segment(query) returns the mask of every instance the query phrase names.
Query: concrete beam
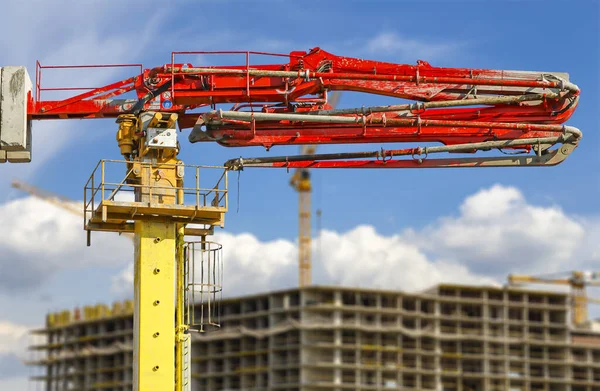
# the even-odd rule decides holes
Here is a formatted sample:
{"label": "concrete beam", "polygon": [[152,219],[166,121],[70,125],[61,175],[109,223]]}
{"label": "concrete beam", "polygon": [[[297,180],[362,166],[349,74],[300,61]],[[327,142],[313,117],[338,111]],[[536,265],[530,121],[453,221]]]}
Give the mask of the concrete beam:
{"label": "concrete beam", "polygon": [[6,153],[6,157],[9,163],[26,163],[31,162],[31,152],[29,151],[2,151]]}
{"label": "concrete beam", "polygon": [[0,69],[0,149],[7,151],[6,156],[9,162],[29,162],[31,159],[31,123],[27,117],[27,112],[28,100],[32,90],[32,83],[25,67],[19,66],[8,66]]}

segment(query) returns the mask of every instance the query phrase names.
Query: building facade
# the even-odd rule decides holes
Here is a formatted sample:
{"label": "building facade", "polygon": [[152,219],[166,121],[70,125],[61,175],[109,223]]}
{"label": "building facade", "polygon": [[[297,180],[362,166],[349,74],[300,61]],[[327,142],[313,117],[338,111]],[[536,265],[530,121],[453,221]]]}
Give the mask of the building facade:
{"label": "building facade", "polygon": [[[266,390],[339,391],[343,390],[530,391],[600,391],[600,331],[594,330],[594,323],[576,327],[569,323],[570,304],[568,295],[552,292],[444,284],[417,294],[391,291],[319,286],[281,291],[223,300],[220,330],[192,335],[191,390]],[[125,304],[75,319],[75,315],[59,314],[50,319],[47,327],[35,332],[46,336],[47,342],[30,348],[39,355],[31,363],[41,367],[44,373],[34,377],[47,391],[68,390],[131,390],[133,325],[131,305]]]}

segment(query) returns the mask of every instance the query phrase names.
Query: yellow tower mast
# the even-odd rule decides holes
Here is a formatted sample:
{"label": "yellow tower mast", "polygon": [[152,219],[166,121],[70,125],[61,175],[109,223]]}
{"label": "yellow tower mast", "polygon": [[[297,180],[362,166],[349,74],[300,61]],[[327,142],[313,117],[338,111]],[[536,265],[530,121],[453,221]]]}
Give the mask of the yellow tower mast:
{"label": "yellow tower mast", "polygon": [[[309,169],[302,168],[295,171],[290,180],[290,184],[298,193],[298,207],[299,227],[298,246],[299,286],[303,287],[312,285],[312,239],[311,218],[312,212],[311,197],[312,187]],[[301,155],[314,154],[316,149],[315,145],[301,146]]]}
{"label": "yellow tower mast", "polygon": [[[309,169],[305,168],[295,170],[290,180],[290,184],[298,193],[298,247],[299,287],[311,286],[312,282],[312,228],[311,224],[312,216],[312,204],[311,200],[312,190],[312,183]],[[300,155],[313,155],[316,151],[317,145],[303,145],[300,149]],[[334,91],[329,100],[329,106],[334,109],[337,108],[341,95],[339,91]],[[316,212],[320,215],[320,211]]]}
{"label": "yellow tower mast", "polygon": [[[117,139],[124,161],[101,160],[85,186],[84,199],[87,231],[101,231],[133,232],[135,236],[134,265],[134,390],[151,391],[176,390],[183,390],[187,381],[185,372],[185,351],[190,341],[188,331],[193,324],[185,319],[185,304],[195,305],[193,295],[190,304],[187,297],[191,290],[200,289],[201,294],[206,287],[189,280],[186,270],[195,268],[185,254],[184,234],[191,234],[203,237],[212,233],[212,225],[224,226],[224,215],[227,210],[227,171],[221,167],[186,166],[178,158],[179,146],[176,126],[177,114],[147,111],[138,115],[125,114],[118,117]],[[200,188],[200,170],[217,170],[218,176],[217,183]],[[134,192],[134,201],[120,201],[115,199],[115,194],[125,191]],[[126,171],[125,176],[115,180],[110,170],[111,165]],[[186,169],[191,178],[192,185],[183,187]],[[184,229],[186,224],[199,224],[209,228]]]}

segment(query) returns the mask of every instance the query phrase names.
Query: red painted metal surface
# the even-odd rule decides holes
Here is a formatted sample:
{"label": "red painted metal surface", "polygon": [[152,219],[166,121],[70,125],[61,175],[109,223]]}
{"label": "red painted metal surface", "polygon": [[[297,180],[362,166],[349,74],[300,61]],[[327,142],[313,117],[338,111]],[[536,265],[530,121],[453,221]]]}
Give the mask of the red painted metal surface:
{"label": "red painted metal surface", "polygon": [[[213,141],[225,146],[263,146],[269,149],[272,145],[407,142],[437,142],[448,145],[497,140],[557,136],[563,133],[562,124],[570,118],[577,106],[579,93],[577,86],[555,75],[535,72],[435,67],[421,60],[414,66],[336,56],[317,48],[307,52],[293,52],[288,55],[257,52],[173,52],[170,63],[151,69],[142,69],[139,64],[117,64],[116,67],[130,66],[139,67],[139,73],[99,88],[88,89],[64,100],[46,101],[41,99],[41,92],[58,89],[42,88],[41,69],[70,67],[38,67],[36,74],[36,92],[29,104],[30,119],[115,117],[131,111],[139,100],[148,98],[140,109],[179,113],[179,128],[194,128],[192,141]],[[421,102],[455,102],[483,97],[520,97],[540,93],[541,98],[534,101],[475,105],[468,107],[423,108],[418,106],[411,110],[344,114],[343,118],[354,118],[354,123],[321,123],[294,119],[244,120],[229,118],[215,110],[218,104],[234,104],[232,111],[285,114],[316,113],[332,109],[327,102],[327,91],[351,91],[387,96]],[[176,55],[239,55],[242,60],[239,66],[209,66],[197,68],[188,63],[176,63]],[[288,61],[283,64],[253,65],[250,60],[257,56],[275,56]],[[121,99],[127,93],[138,99]],[[206,113],[198,113],[196,109],[206,107]],[[77,91],[77,86],[59,90]],[[530,150],[530,146],[519,146],[519,149]]]}

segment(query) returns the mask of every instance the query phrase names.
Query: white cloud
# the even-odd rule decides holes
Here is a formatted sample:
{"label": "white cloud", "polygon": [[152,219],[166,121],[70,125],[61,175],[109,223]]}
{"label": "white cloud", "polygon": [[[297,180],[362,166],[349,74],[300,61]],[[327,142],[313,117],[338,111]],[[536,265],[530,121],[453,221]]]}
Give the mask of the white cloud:
{"label": "white cloud", "polygon": [[111,292],[117,295],[122,296],[128,298],[133,295],[133,287],[134,275],[133,264],[132,261],[129,265],[116,275],[112,277],[111,282]]}
{"label": "white cloud", "polygon": [[375,54],[387,57],[393,57],[402,61],[409,61],[414,62],[418,59],[429,61],[437,60],[449,55],[453,54],[464,46],[464,43],[458,42],[449,42],[433,43],[403,36],[394,32],[382,32],[377,35],[366,42],[366,49],[369,54]]}
{"label": "white cloud", "polygon": [[25,376],[20,376],[16,377],[9,377],[0,379],[0,389],[3,390],[20,391],[24,391],[29,390],[28,384],[29,384],[28,378]]}
{"label": "white cloud", "polygon": [[24,358],[24,353],[27,345],[26,341],[26,337],[29,330],[27,327],[6,321],[0,320],[0,356],[9,353],[14,353],[21,358]]}
{"label": "white cloud", "polygon": [[467,268],[459,263],[440,259],[429,258],[418,245],[402,235],[385,236],[376,232],[374,226],[360,226],[341,234],[330,231],[324,231],[321,238],[323,258],[328,280],[345,285],[356,286],[406,290],[411,291],[423,289],[443,281],[448,282],[492,283],[493,281],[482,276],[473,275]]}
{"label": "white cloud", "polygon": [[[0,389],[25,390],[23,386],[27,384],[23,376],[27,374],[26,369],[22,363],[27,359],[26,354],[28,343],[28,334],[29,328],[8,321],[0,320]],[[10,384],[13,388],[3,388]]]}
{"label": "white cloud", "polygon": [[[467,197],[460,206],[458,215],[439,218],[421,230],[409,229],[394,235],[381,235],[373,226],[363,225],[345,232],[323,231],[320,240],[322,265],[314,264],[313,282],[320,284],[337,284],[413,291],[427,288],[439,282],[478,284],[505,283],[507,274],[514,272],[524,272],[536,274],[593,267],[591,261],[600,255],[600,245],[593,238],[600,230],[600,222],[593,220],[582,222],[555,206],[539,206],[529,204],[522,193],[514,187],[496,185]],[[213,239],[224,246],[224,293],[229,296],[294,286],[297,284],[297,248],[295,243],[282,239],[265,242],[248,233],[239,234],[219,233]],[[114,278],[113,287],[130,288],[133,275],[131,266]]]}
{"label": "white cloud", "polygon": [[[360,226],[345,232],[323,231],[321,238],[321,258],[324,264],[314,266],[314,282],[324,284],[328,283],[414,290],[422,289],[442,281],[473,283],[503,282],[509,272],[543,273],[589,267],[600,252],[598,243],[592,238],[600,229],[600,224],[592,219],[582,222],[555,206],[541,206],[529,204],[521,192],[516,188],[497,185],[468,196],[460,206],[458,215],[441,217],[420,230],[407,229],[394,235],[382,235],[372,226]],[[112,234],[95,234],[93,247],[86,248],[80,219],[32,197],[0,205],[0,214],[11,223],[0,226],[0,266],[4,271],[0,275],[5,288],[14,289],[30,286],[48,273],[84,264],[110,266],[127,265],[112,281],[111,292],[130,296],[133,277],[130,239]],[[213,239],[223,245],[225,291],[228,296],[277,288],[294,286],[297,282],[297,245],[292,241],[281,239],[266,242],[249,233],[235,234],[220,231]],[[19,268],[14,267],[13,259],[20,259]]]}
{"label": "white cloud", "polygon": [[40,286],[55,273],[71,268],[94,265],[101,267],[112,267],[125,264],[131,259],[132,245],[130,239],[111,233],[93,233],[93,246],[86,247],[86,235],[83,229],[83,218],[67,212],[45,201],[32,197],[27,197],[0,204],[0,291],[10,292],[15,291],[25,291]]}
{"label": "white cloud", "polygon": [[235,235],[227,233],[220,233],[215,236],[215,241],[223,245],[224,265],[224,289],[227,296],[253,292],[262,291],[269,287],[278,287],[289,286],[291,276],[296,277],[297,250],[295,244],[290,241],[282,239],[262,242],[254,235],[247,233]]}
{"label": "white cloud", "polygon": [[499,278],[508,272],[520,272],[537,273],[554,272],[587,266],[584,258],[592,256],[599,249],[583,245],[591,238],[594,223],[588,224],[587,229],[576,217],[568,215],[559,206],[538,206],[529,204],[521,192],[516,188],[497,185],[490,188],[482,190],[467,198],[460,207],[460,214],[456,217],[441,218],[421,232],[415,233],[415,237],[425,249],[465,264],[472,270]]}

